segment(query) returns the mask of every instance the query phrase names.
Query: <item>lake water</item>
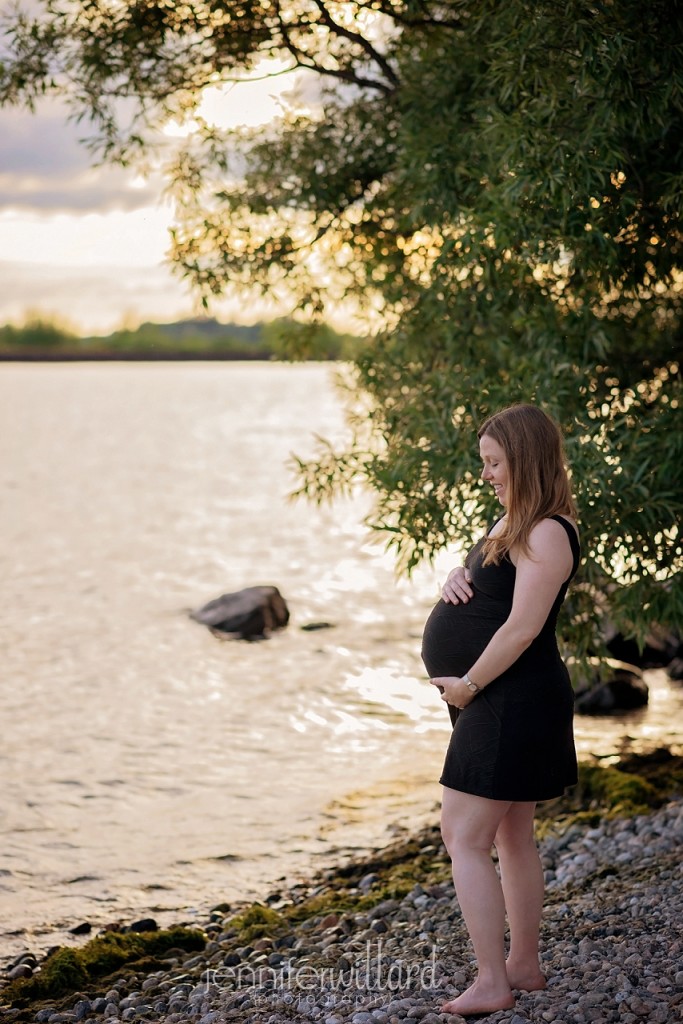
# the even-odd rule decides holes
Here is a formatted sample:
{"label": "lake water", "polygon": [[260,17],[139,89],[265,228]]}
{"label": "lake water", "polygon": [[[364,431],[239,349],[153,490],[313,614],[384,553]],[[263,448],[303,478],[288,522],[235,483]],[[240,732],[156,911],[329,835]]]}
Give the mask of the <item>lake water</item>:
{"label": "lake water", "polygon": [[[0,716],[1,722],[0,958],[71,941],[68,929],[86,920],[97,926],[153,914],[162,924],[192,920],[218,902],[265,896],[281,879],[294,880],[352,851],[390,840],[397,830],[437,820],[438,778],[449,729],[446,710],[426,681],[419,655],[421,629],[454,554],[445,553],[410,581],[396,581],[392,562],[362,524],[368,500],[362,496],[321,508],[286,498],[296,482],[288,463],[290,453],[311,454],[314,434],[339,438],[345,428],[329,365],[206,363],[136,364],[5,365],[0,370],[0,486],[2,495]],[[261,643],[219,641],[186,613],[222,593],[254,584],[278,585],[293,614],[287,630]],[[576,720],[580,752],[611,753],[629,736],[637,742],[681,745],[683,694],[660,672],[651,672],[651,707],[621,719]],[[306,632],[301,626],[323,620],[332,628]]]}

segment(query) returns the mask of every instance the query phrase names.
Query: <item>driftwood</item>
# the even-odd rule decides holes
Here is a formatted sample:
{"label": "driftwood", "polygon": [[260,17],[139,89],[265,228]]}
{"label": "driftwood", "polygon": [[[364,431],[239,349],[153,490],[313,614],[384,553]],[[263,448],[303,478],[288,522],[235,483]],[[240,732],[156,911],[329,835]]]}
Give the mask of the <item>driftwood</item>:
{"label": "driftwood", "polygon": [[191,618],[209,627],[215,635],[223,638],[254,639],[265,639],[270,633],[287,625],[290,613],[285,600],[275,586],[254,586],[232,593],[225,594],[209,602],[201,608],[190,613]]}

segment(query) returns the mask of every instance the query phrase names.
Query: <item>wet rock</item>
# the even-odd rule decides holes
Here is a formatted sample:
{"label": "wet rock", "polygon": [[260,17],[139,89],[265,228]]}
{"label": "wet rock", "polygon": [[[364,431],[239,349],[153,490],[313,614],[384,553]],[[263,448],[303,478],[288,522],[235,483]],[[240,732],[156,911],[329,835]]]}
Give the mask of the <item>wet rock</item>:
{"label": "wet rock", "polygon": [[642,678],[642,674],[635,669],[631,671],[625,668],[615,669],[610,678],[578,692],[576,696],[576,710],[583,714],[605,714],[647,706],[649,698],[649,688]]}
{"label": "wet rock", "polygon": [[69,933],[74,935],[78,935],[89,934],[92,929],[92,925],[88,922],[83,922],[69,929]]}
{"label": "wet rock", "polygon": [[14,967],[20,964],[27,964],[34,970],[38,962],[36,956],[30,952],[26,952],[17,957],[10,965],[10,967]]}
{"label": "wet rock", "polygon": [[676,657],[667,665],[667,673],[671,679],[678,681],[683,681],[683,657]]}
{"label": "wet rock", "polygon": [[20,963],[9,971],[8,976],[10,980],[17,980],[23,978],[30,978],[33,974],[33,969],[28,963]]}
{"label": "wet rock", "polygon": [[289,620],[289,610],[285,601],[277,588],[273,586],[254,586],[232,593],[227,593],[211,601],[198,610],[191,612],[191,617],[196,621],[208,626],[215,635],[226,638],[261,639],[266,637],[275,630],[285,627]]}
{"label": "wet rock", "polygon": [[130,924],[124,931],[131,932],[150,932],[159,930],[159,926],[155,920],[151,918],[144,918]]}
{"label": "wet rock", "polygon": [[83,1021],[92,1011],[92,1005],[89,999],[83,998],[77,1000],[74,1005],[74,1012],[77,1021]]}

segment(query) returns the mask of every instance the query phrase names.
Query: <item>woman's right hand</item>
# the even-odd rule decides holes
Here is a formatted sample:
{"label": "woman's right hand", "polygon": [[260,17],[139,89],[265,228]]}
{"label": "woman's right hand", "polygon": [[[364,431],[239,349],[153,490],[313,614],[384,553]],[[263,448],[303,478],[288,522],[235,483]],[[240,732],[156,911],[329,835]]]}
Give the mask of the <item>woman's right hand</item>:
{"label": "woman's right hand", "polygon": [[471,575],[469,570],[462,566],[456,566],[449,574],[442,588],[441,594],[444,602],[453,604],[466,603],[475,595],[471,585]]}

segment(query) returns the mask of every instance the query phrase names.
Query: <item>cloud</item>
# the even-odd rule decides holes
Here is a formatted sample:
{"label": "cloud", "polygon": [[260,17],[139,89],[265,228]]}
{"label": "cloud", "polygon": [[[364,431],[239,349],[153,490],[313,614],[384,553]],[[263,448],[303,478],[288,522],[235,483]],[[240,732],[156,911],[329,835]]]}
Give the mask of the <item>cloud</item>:
{"label": "cloud", "polygon": [[[107,333],[126,321],[133,323],[143,319],[170,321],[196,312],[196,298],[163,261],[169,244],[168,229],[174,217],[171,203],[162,200],[163,184],[160,170],[141,181],[134,169],[97,165],[82,140],[89,127],[70,120],[64,100],[45,96],[34,114],[24,109],[0,107],[0,255],[0,323],[22,322],[29,311],[59,318],[83,333]],[[206,115],[225,127],[266,124],[288,102],[282,93],[296,85],[299,91],[298,103],[313,103],[315,92],[313,76],[287,75],[208,91]],[[280,315],[286,311],[274,301],[245,302],[244,296],[232,294],[212,306],[211,314],[240,322]],[[176,144],[171,136],[155,139],[161,148]],[[259,71],[265,74],[270,66],[267,61]]]}
{"label": "cloud", "polygon": [[19,209],[49,212],[107,212],[113,210],[133,210],[148,205],[157,198],[159,191],[146,186],[140,189],[134,188],[128,184],[120,185],[107,179],[110,175],[99,175],[96,181],[89,181],[86,177],[70,179],[68,186],[50,188],[45,180],[33,178],[16,179],[0,173],[0,209]]}
{"label": "cloud", "polygon": [[143,274],[134,268],[96,266],[66,267],[38,263],[26,264],[0,261],[0,278],[2,285],[0,296],[0,323],[23,322],[28,314],[41,315],[49,319],[54,318],[79,332],[108,333],[126,321],[137,323],[142,319],[169,321],[189,315],[196,307],[185,284],[172,275],[170,268],[164,265],[147,268]]}
{"label": "cloud", "polygon": [[[146,268],[143,274],[139,269],[117,266],[56,266],[52,264],[0,262],[0,323],[23,323],[30,316],[39,316],[62,324],[81,334],[107,334],[124,325],[134,326],[143,321],[171,322],[198,314],[201,310],[196,296],[192,295],[188,284],[172,273],[171,268],[165,264]],[[265,299],[246,301],[242,295],[234,294],[212,304],[209,314],[226,321],[250,323],[258,319],[271,319],[289,312],[289,308]]]}
{"label": "cloud", "polygon": [[[87,122],[77,123],[71,118],[65,101],[55,96],[45,96],[40,101],[34,114],[24,108],[0,107],[0,211],[13,210],[46,213],[80,213],[136,210],[159,201],[165,191],[161,169],[157,167],[143,180],[136,169],[107,164],[99,165],[85,143],[90,132]],[[266,124],[288,107],[316,111],[320,103],[322,83],[319,76],[311,72],[299,71],[279,76],[285,65],[282,61],[265,59],[254,70],[253,80],[206,89],[200,109],[203,116],[224,130],[243,125],[254,127]],[[156,159],[176,144],[171,134],[155,136]]]}
{"label": "cloud", "polygon": [[35,114],[14,108],[0,109],[0,136],[2,143],[0,154],[0,210],[8,208],[41,211],[103,212],[115,209],[133,210],[157,201],[161,193],[161,180],[153,177],[143,184],[134,170],[112,166],[95,166],[93,157],[82,140],[86,132],[83,127],[69,120],[64,105],[58,101],[45,99]]}
{"label": "cloud", "polygon": [[40,263],[63,267],[100,266],[146,267],[159,265],[163,261],[169,245],[168,231],[171,215],[170,210],[159,205],[130,211],[114,210],[102,212],[41,212],[16,210],[0,211],[0,254],[18,263]]}

